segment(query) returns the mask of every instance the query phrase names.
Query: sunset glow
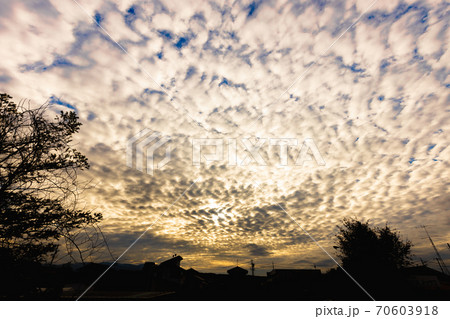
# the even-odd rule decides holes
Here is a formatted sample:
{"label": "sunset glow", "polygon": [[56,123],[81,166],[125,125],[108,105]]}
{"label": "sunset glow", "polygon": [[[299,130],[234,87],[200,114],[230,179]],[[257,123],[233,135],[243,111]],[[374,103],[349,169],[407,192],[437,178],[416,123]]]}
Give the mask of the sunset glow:
{"label": "sunset glow", "polygon": [[[450,264],[450,252],[446,244],[450,239],[449,136],[450,124],[448,3],[431,0],[407,1],[388,0],[324,1],[181,1],[127,1],[49,0],[39,1],[5,1],[0,14],[0,34],[4,48],[0,49],[0,90],[13,96],[15,101],[37,106],[49,102],[52,110],[75,110],[83,124],[73,143],[89,160],[91,167],[80,174],[79,179],[89,185],[81,192],[79,206],[103,213],[102,229],[115,256],[119,255],[146,230],[146,234],[121,258],[120,263],[162,262],[175,254],[183,256],[183,268],[222,273],[238,264],[249,269],[252,258],[258,275],[264,275],[272,266],[328,269],[337,265],[318,247],[317,242],[333,256],[337,227],[345,217],[354,217],[381,226],[388,223],[414,244],[415,260],[424,259],[435,269],[434,252],[421,226],[426,225],[444,259]],[[158,133],[157,141],[166,136],[168,140],[155,151],[150,172],[126,164],[129,140],[145,129]],[[201,147],[200,163],[196,162],[194,142],[202,139],[218,141]],[[107,252],[100,252],[92,261],[112,261]],[[224,147],[220,157],[211,160],[218,147]],[[261,143],[253,156],[249,150]],[[265,164],[258,163],[256,152]]]}

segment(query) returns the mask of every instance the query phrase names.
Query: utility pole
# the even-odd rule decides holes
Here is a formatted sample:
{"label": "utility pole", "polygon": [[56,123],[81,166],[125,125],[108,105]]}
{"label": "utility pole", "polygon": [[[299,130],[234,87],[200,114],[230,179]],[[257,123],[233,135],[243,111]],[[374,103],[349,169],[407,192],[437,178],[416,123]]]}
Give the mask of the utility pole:
{"label": "utility pole", "polygon": [[251,266],[252,276],[254,276],[255,266],[255,265],[252,259],[251,261]]}
{"label": "utility pole", "polygon": [[442,273],[445,273],[444,270],[443,266],[442,266],[440,261],[439,258],[435,258],[440,268]]}
{"label": "utility pole", "polygon": [[444,262],[435,245],[432,239],[427,230],[425,225],[420,226],[425,230],[426,233],[428,238],[430,241],[435,252],[437,257],[436,259],[440,268],[441,268],[442,273],[447,274],[445,275],[450,275],[450,273],[447,268]]}
{"label": "utility pole", "polygon": [[426,266],[426,264],[422,258],[420,258],[420,260],[422,264],[422,266]]}

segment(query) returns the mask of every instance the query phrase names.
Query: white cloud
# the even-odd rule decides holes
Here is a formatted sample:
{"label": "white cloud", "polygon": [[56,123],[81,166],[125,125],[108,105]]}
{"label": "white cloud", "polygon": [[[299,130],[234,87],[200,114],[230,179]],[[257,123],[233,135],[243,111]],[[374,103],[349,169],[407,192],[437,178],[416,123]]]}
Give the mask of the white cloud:
{"label": "white cloud", "polygon": [[[261,3],[248,18],[250,2],[221,4],[194,1],[189,5],[176,2],[140,1],[115,2],[79,1],[90,14],[100,13],[102,26],[127,49],[129,56],[120,50],[79,7],[69,1],[52,1],[56,13],[45,18],[18,2],[12,6],[11,14],[0,16],[0,34],[9,47],[0,49],[1,74],[0,88],[18,99],[27,97],[40,104],[54,94],[75,106],[84,124],[75,141],[92,162],[92,169],[83,177],[93,179],[98,186],[84,195],[87,203],[105,215],[104,228],[114,239],[114,248],[119,250],[127,244],[126,239],[153,220],[177,198],[198,175],[203,179],[148,234],[162,246],[154,247],[141,246],[129,256],[132,261],[162,257],[173,246],[196,268],[195,256],[205,256],[207,267],[218,269],[237,256],[247,254],[249,247],[258,247],[257,251],[270,251],[270,257],[260,256],[267,263],[271,257],[288,264],[300,259],[322,260],[326,257],[274,203],[271,197],[302,223],[326,249],[332,250],[332,234],[342,218],[354,216],[381,224],[388,221],[415,240],[418,251],[427,246],[414,227],[429,222],[436,225],[436,232],[448,234],[448,144],[448,33],[444,18],[435,6],[420,2],[410,9],[396,1],[380,1],[323,56],[319,56],[369,5],[368,1],[346,2],[345,9],[336,3],[321,10],[318,6],[280,1]],[[262,153],[270,165],[266,167],[230,167],[224,162],[192,167],[191,138],[229,138],[238,136],[267,138],[274,137],[313,138],[326,161],[326,167],[276,167],[278,154],[266,147]],[[151,177],[125,166],[126,139],[147,127],[170,136],[175,147],[171,162]],[[136,15],[131,29],[125,22],[126,11],[133,5]],[[289,150],[289,163],[294,163],[301,145]],[[159,91],[165,91],[175,98],[174,102]],[[279,97],[298,78],[298,82],[285,94]],[[201,123],[208,131],[198,126],[190,117]],[[251,184],[260,182],[263,192]],[[241,143],[238,151],[245,152]]]}

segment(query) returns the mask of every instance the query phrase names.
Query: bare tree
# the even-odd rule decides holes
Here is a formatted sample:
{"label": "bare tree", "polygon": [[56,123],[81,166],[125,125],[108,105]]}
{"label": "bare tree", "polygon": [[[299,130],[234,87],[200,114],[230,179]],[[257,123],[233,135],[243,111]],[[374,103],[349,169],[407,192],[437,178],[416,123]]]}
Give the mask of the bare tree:
{"label": "bare tree", "polygon": [[83,262],[99,248],[105,246],[106,242],[98,224],[102,218],[102,214],[76,208],[79,191],[77,176],[78,171],[90,168],[87,158],[72,146],[72,136],[79,131],[81,125],[75,112],[62,112],[53,119],[48,116],[48,104],[36,108],[26,107],[22,104],[18,105],[12,101],[12,97],[6,94],[0,94],[0,259],[4,262],[54,262],[63,258]]}

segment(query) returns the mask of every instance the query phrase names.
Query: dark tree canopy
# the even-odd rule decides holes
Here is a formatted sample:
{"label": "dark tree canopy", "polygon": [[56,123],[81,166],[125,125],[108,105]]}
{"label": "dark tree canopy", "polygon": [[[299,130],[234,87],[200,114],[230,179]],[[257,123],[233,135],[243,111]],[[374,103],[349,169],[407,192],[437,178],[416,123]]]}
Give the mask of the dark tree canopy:
{"label": "dark tree canopy", "polygon": [[387,225],[383,227],[371,227],[368,222],[363,222],[353,219],[344,219],[343,226],[339,226],[339,232],[337,235],[337,245],[335,248],[344,268],[352,273],[357,274],[369,273],[372,275],[375,273],[392,273],[411,264],[411,250],[412,244],[409,240],[403,241],[400,237],[399,233],[392,229]]}
{"label": "dark tree canopy", "polygon": [[87,158],[70,145],[74,134],[78,132],[81,125],[75,112],[62,112],[53,119],[48,117],[48,109],[45,105],[38,108],[28,108],[15,104],[9,95],[1,93],[0,98],[0,257],[3,261],[16,262],[26,261],[41,262],[57,254],[62,238],[69,244],[75,244],[73,232],[86,226],[96,224],[101,218],[101,214],[75,209],[74,205],[69,205],[69,197],[77,192],[77,171],[89,168]]}

